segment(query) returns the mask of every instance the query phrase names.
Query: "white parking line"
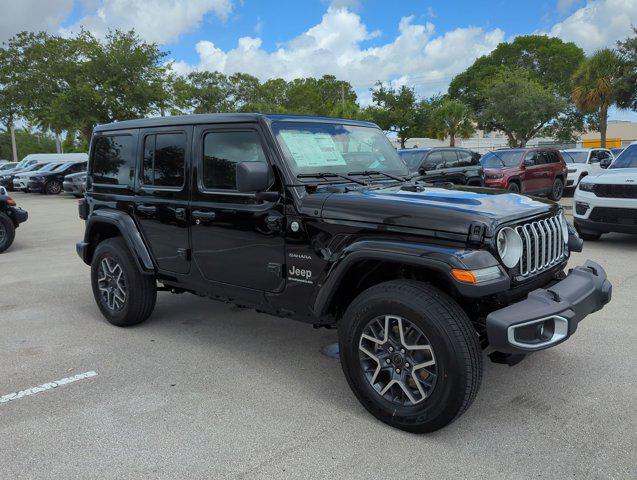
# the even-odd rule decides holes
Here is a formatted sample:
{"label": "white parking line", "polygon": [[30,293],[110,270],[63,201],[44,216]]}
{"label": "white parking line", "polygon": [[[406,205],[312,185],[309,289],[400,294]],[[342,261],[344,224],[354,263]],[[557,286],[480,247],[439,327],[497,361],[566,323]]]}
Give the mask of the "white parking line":
{"label": "white parking line", "polygon": [[0,397],[0,404],[6,403],[15,400],[31,395],[39,393],[64,385],[88,378],[97,376],[97,372],[93,371],[82,373],[51,382],[46,383],[20,391],[7,394]]}

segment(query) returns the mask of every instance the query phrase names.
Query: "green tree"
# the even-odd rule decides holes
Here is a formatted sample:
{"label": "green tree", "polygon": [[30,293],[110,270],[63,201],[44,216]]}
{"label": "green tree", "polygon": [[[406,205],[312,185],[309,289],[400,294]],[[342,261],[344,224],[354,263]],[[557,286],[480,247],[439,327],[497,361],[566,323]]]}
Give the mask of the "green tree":
{"label": "green tree", "polygon": [[378,82],[376,88],[372,90],[372,105],[367,108],[364,113],[367,118],[374,122],[383,130],[395,133],[399,140],[401,148],[405,148],[407,139],[425,135],[425,123],[424,118],[426,111],[423,107],[422,103],[417,100],[414,90],[406,86],[395,89]]}
{"label": "green tree", "polygon": [[599,113],[599,128],[602,148],[606,146],[606,136],[609,107],[617,103],[620,98],[620,80],[624,67],[621,59],[615,51],[607,48],[600,50],[585,60],[575,72],[572,79],[573,85],[572,98],[578,109],[584,113]]}
{"label": "green tree", "polygon": [[[511,132],[519,132],[511,137],[508,132],[509,140],[517,142],[526,136],[525,131],[555,135],[562,139],[569,139],[584,127],[584,116],[573,107],[570,97],[572,88],[571,77],[585,57],[583,50],[573,43],[566,43],[557,38],[540,35],[519,36],[510,43],[501,43],[489,54],[479,58],[465,71],[452,80],[448,92],[451,97],[461,100],[475,112],[479,128],[489,131],[494,129],[497,123]],[[501,122],[514,119],[514,112],[507,116],[500,112],[498,122],[493,121],[493,114],[499,106],[489,104],[494,92],[492,87],[495,79],[500,82],[505,78],[511,78],[511,72],[517,72],[522,76],[518,82],[507,82],[513,90],[518,89],[533,91],[535,100],[548,99],[549,94],[553,96],[547,105],[537,105],[537,113],[528,122],[532,125],[542,125],[539,129],[525,127],[520,130],[520,124],[516,119],[516,125],[507,126]],[[555,113],[553,118],[545,121],[545,115],[549,112]],[[533,105],[511,99],[517,104],[524,103],[528,108]],[[561,106],[561,110],[554,110],[557,105]]]}
{"label": "green tree", "polygon": [[623,62],[623,68],[617,83],[617,92],[618,94],[617,103],[619,107],[630,109],[637,111],[637,27],[632,26],[633,35],[618,43],[617,50],[619,55]]}
{"label": "green tree", "polygon": [[[47,134],[39,131],[26,128],[15,128],[15,136],[17,147],[17,159],[19,160],[28,154],[37,153],[54,153],[56,148],[54,138]],[[0,130],[0,159],[7,159],[11,158],[12,152],[12,147],[11,132],[4,130]]]}
{"label": "green tree", "polygon": [[498,130],[504,132],[507,136],[509,145],[513,147],[522,147],[542,130],[550,126],[561,113],[565,111],[568,103],[563,99],[554,95],[552,91],[538,81],[526,75],[524,71],[503,71],[494,78],[483,90],[485,105],[478,113],[477,117],[479,122],[488,131]]}
{"label": "green tree", "polygon": [[175,98],[174,102],[179,113],[208,113],[227,112],[233,110],[233,102],[231,96],[232,90],[231,85],[227,77],[223,73],[215,72],[202,71],[200,72],[193,72],[184,77],[177,77],[173,83],[174,96]]}
{"label": "green tree", "polygon": [[456,99],[445,98],[433,107],[430,117],[431,119],[429,128],[432,132],[434,137],[443,140],[449,137],[450,146],[455,146],[455,140],[457,137],[464,138],[468,138],[475,132],[474,119],[472,111],[467,105]]}

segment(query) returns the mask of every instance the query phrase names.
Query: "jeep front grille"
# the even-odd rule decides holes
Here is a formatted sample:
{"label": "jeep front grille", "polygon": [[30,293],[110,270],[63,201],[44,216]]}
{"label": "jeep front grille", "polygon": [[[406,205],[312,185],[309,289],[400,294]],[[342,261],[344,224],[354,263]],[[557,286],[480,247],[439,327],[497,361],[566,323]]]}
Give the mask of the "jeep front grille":
{"label": "jeep front grille", "polygon": [[520,263],[520,274],[523,276],[539,273],[557,264],[567,256],[567,249],[562,234],[559,217],[554,216],[548,218],[532,222],[517,226],[516,230],[522,239],[523,248]]}

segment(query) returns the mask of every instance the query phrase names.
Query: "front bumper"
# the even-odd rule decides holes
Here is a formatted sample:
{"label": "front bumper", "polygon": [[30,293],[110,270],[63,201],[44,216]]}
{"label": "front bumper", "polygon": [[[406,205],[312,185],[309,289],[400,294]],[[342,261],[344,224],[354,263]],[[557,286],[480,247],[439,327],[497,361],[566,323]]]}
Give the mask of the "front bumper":
{"label": "front bumper", "polygon": [[32,192],[41,192],[44,188],[45,184],[44,183],[40,181],[35,181],[33,180],[28,182],[27,187],[28,185],[28,190]]}
{"label": "front bumper", "polygon": [[576,267],[570,271],[566,278],[548,288],[542,288],[532,291],[526,299],[491,313],[487,316],[486,325],[489,343],[495,351],[513,354],[524,354],[554,346],[568,339],[576,330],[579,322],[588,315],[599,310],[611,300],[612,287],[603,268],[595,262],[587,260],[583,266]]}
{"label": "front bumper", "polygon": [[18,207],[9,207],[8,213],[10,217],[14,222],[16,226],[27,221],[28,217],[28,212]]}
{"label": "front bumper", "polygon": [[14,179],[13,184],[13,188],[16,190],[25,190],[28,188],[27,185],[27,181],[23,179]]}

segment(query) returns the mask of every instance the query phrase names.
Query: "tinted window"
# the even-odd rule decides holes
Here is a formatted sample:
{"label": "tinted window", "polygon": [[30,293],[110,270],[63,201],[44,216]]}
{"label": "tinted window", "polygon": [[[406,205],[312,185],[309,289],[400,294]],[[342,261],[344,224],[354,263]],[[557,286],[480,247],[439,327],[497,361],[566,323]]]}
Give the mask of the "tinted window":
{"label": "tinted window", "polygon": [[443,168],[443,158],[442,151],[437,150],[430,153],[425,159],[421,167],[426,171],[439,169]]}
{"label": "tinted window", "polygon": [[71,165],[70,166],[66,173],[68,174],[82,172],[86,170],[86,163],[75,163]]}
{"label": "tinted window", "polygon": [[637,145],[631,145],[624,150],[611,165],[609,168],[613,169],[618,168],[637,168]]}
{"label": "tinted window", "polygon": [[132,135],[118,135],[114,136],[99,136],[95,138],[93,152],[92,164],[93,182],[99,184],[128,185],[132,178],[135,152],[135,141]]}
{"label": "tinted window", "polygon": [[418,151],[413,152],[407,151],[400,151],[399,154],[400,158],[406,163],[410,171],[415,171],[419,168],[423,158],[426,152]]}
{"label": "tinted window", "polygon": [[545,158],[545,163],[559,163],[559,158],[557,154],[555,152],[551,151],[545,151],[547,152],[543,152],[544,160]]}
{"label": "tinted window", "polygon": [[458,166],[458,158],[457,154],[455,150],[443,150],[442,152],[442,156],[445,168],[453,168]]}
{"label": "tinted window", "polygon": [[146,136],[144,142],[144,152],[142,172],[142,180],[145,185],[150,185],[164,187],[182,187],[184,183],[185,153],[187,138],[185,133],[168,133],[166,134],[158,134]]}
{"label": "tinted window", "polygon": [[202,181],[204,188],[211,189],[236,190],[236,162],[267,162],[260,142],[258,133],[253,131],[239,131],[237,132],[212,132],[205,135],[204,142],[204,151]]}
{"label": "tinted window", "polygon": [[524,150],[502,150],[504,151],[490,152],[483,156],[480,161],[485,168],[508,167],[518,166],[524,153]]}
{"label": "tinted window", "polygon": [[467,167],[473,165],[475,165],[477,162],[474,158],[471,152],[460,150],[458,151],[457,152],[458,158],[458,162],[457,166],[460,167]]}

